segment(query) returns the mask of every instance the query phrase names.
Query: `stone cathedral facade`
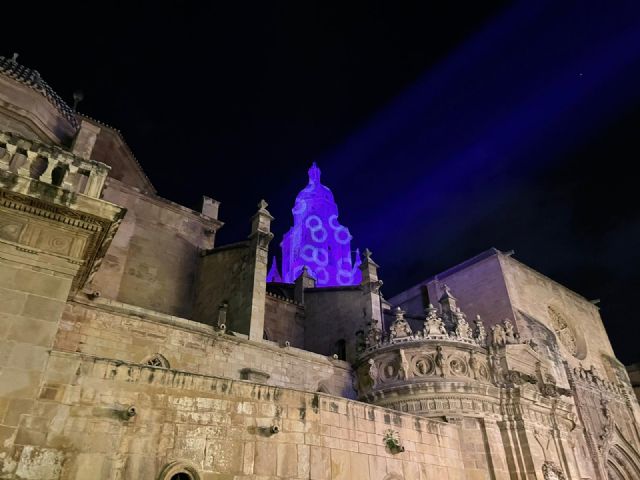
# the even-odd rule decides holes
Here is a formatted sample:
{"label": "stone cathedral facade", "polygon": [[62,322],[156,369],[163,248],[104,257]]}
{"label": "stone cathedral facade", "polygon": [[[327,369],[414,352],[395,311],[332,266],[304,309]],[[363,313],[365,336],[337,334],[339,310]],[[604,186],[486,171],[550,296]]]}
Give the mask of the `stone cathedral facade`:
{"label": "stone cathedral facade", "polygon": [[294,226],[282,243],[283,262],[268,269],[272,219],[263,200],[247,224],[247,237],[233,244],[217,245],[218,201],[204,197],[201,211],[194,211],[159,197],[119,131],[70,109],[36,71],[22,65],[14,58],[0,57],[0,479],[59,480],[109,479],[164,480],[265,479],[640,480],[640,410],[626,371],[615,357],[596,305],[502,252],[491,249],[388,299],[382,296],[377,264],[368,250],[352,257],[350,232],[337,221],[337,206],[315,165],[299,198],[315,210],[304,213],[300,200],[294,206]]}

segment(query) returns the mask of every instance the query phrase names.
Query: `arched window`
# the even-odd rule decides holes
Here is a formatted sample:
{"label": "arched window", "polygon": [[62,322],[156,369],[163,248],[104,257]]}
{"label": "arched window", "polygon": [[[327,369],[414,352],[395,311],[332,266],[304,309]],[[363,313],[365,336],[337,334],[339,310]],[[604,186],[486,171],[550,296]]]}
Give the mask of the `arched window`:
{"label": "arched window", "polygon": [[159,368],[170,368],[168,360],[161,354],[158,353],[146,358],[142,363],[145,365],[151,366]]}
{"label": "arched window", "polygon": [[201,478],[194,466],[184,461],[176,461],[170,463],[163,468],[158,477],[158,480],[201,480]]}
{"label": "arched window", "polygon": [[181,472],[173,475],[170,480],[193,480],[193,477],[187,473]]}

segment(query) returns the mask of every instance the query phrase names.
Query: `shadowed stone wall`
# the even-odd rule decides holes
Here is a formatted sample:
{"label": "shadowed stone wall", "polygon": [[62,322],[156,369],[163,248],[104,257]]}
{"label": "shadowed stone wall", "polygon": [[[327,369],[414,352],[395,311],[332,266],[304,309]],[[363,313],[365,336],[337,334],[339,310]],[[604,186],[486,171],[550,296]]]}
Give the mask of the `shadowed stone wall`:
{"label": "shadowed stone wall", "polygon": [[[201,250],[213,248],[215,233],[220,224],[217,220],[205,218],[197,213],[161,198],[143,195],[115,180],[109,180],[104,193],[105,200],[127,207],[127,213],[110,247],[100,270],[88,288],[98,291],[102,296],[176,316],[189,317],[193,314],[194,288]],[[205,233],[208,228],[213,233]]]}
{"label": "shadowed stone wall", "polygon": [[[65,452],[73,452],[60,467],[61,479],[123,479],[155,480],[165,465],[175,462],[191,466],[203,479],[298,478],[345,480],[383,479],[390,475],[408,479],[457,478],[486,479],[487,471],[480,461],[465,473],[459,427],[330,396],[137,365],[72,354],[54,353],[46,373],[47,397],[37,400],[31,421],[46,427],[48,434],[38,439],[38,447],[49,455],[31,458],[32,470],[46,463],[49,458],[65,458]],[[393,454],[384,444],[383,437],[389,428],[396,432],[405,451]],[[137,416],[128,419],[121,413],[133,404]],[[271,426],[278,426],[279,433],[271,434]],[[41,480],[59,477],[50,474]]]}
{"label": "shadowed stone wall", "polygon": [[304,306],[292,300],[278,297],[272,294],[267,294],[265,305],[265,332],[267,339],[280,344],[289,341],[292,346],[299,348],[304,348],[304,338],[305,310]]}
{"label": "shadowed stone wall", "polygon": [[74,302],[69,302],[63,312],[55,342],[55,349],[136,363],[143,363],[159,353],[167,360],[170,367],[182,371],[240,379],[242,369],[250,368],[269,374],[268,384],[316,391],[321,384],[332,394],[354,397],[351,382],[351,370],[349,364],[292,347],[284,348],[271,342],[254,343],[242,338],[216,332],[212,327],[184,319],[170,316],[100,298],[92,301],[79,298]]}

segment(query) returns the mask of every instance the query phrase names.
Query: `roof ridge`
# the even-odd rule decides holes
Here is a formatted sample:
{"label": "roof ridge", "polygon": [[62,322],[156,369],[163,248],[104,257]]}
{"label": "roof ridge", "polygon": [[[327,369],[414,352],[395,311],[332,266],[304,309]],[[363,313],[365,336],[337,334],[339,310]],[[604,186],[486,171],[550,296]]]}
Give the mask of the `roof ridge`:
{"label": "roof ridge", "polygon": [[74,128],[79,129],[79,124],[74,111],[53,89],[41,76],[38,71],[20,64],[16,60],[16,55],[12,58],[8,58],[0,55],[0,72],[8,77],[13,79],[41,94],[71,123]]}
{"label": "roof ridge", "polygon": [[94,122],[101,126],[109,129],[115,133],[122,142],[125,147],[130,154],[136,164],[137,165],[142,176],[150,186],[153,192],[156,191],[154,186],[150,179],[146,174],[140,162],[137,158],[132,149],[126,141],[122,132],[118,129],[102,121],[96,119],[90,116],[80,112],[76,112],[76,116],[89,121]]}

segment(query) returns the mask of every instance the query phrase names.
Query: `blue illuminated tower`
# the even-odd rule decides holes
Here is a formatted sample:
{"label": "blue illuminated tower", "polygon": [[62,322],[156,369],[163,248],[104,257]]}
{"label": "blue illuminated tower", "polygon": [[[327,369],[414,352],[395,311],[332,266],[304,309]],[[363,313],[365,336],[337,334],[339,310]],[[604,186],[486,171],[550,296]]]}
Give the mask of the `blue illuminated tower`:
{"label": "blue illuminated tower", "polygon": [[309,178],[308,185],[297,195],[293,209],[294,224],[285,235],[281,243],[282,251],[282,281],[292,283],[301,274],[303,266],[307,266],[310,273],[315,279],[318,287],[357,285],[361,280],[361,273],[358,267],[360,262],[358,251],[354,263],[351,252],[351,235],[348,229],[338,222],[338,208],[330,189],[320,183],[320,170],[314,162],[308,172]]}

